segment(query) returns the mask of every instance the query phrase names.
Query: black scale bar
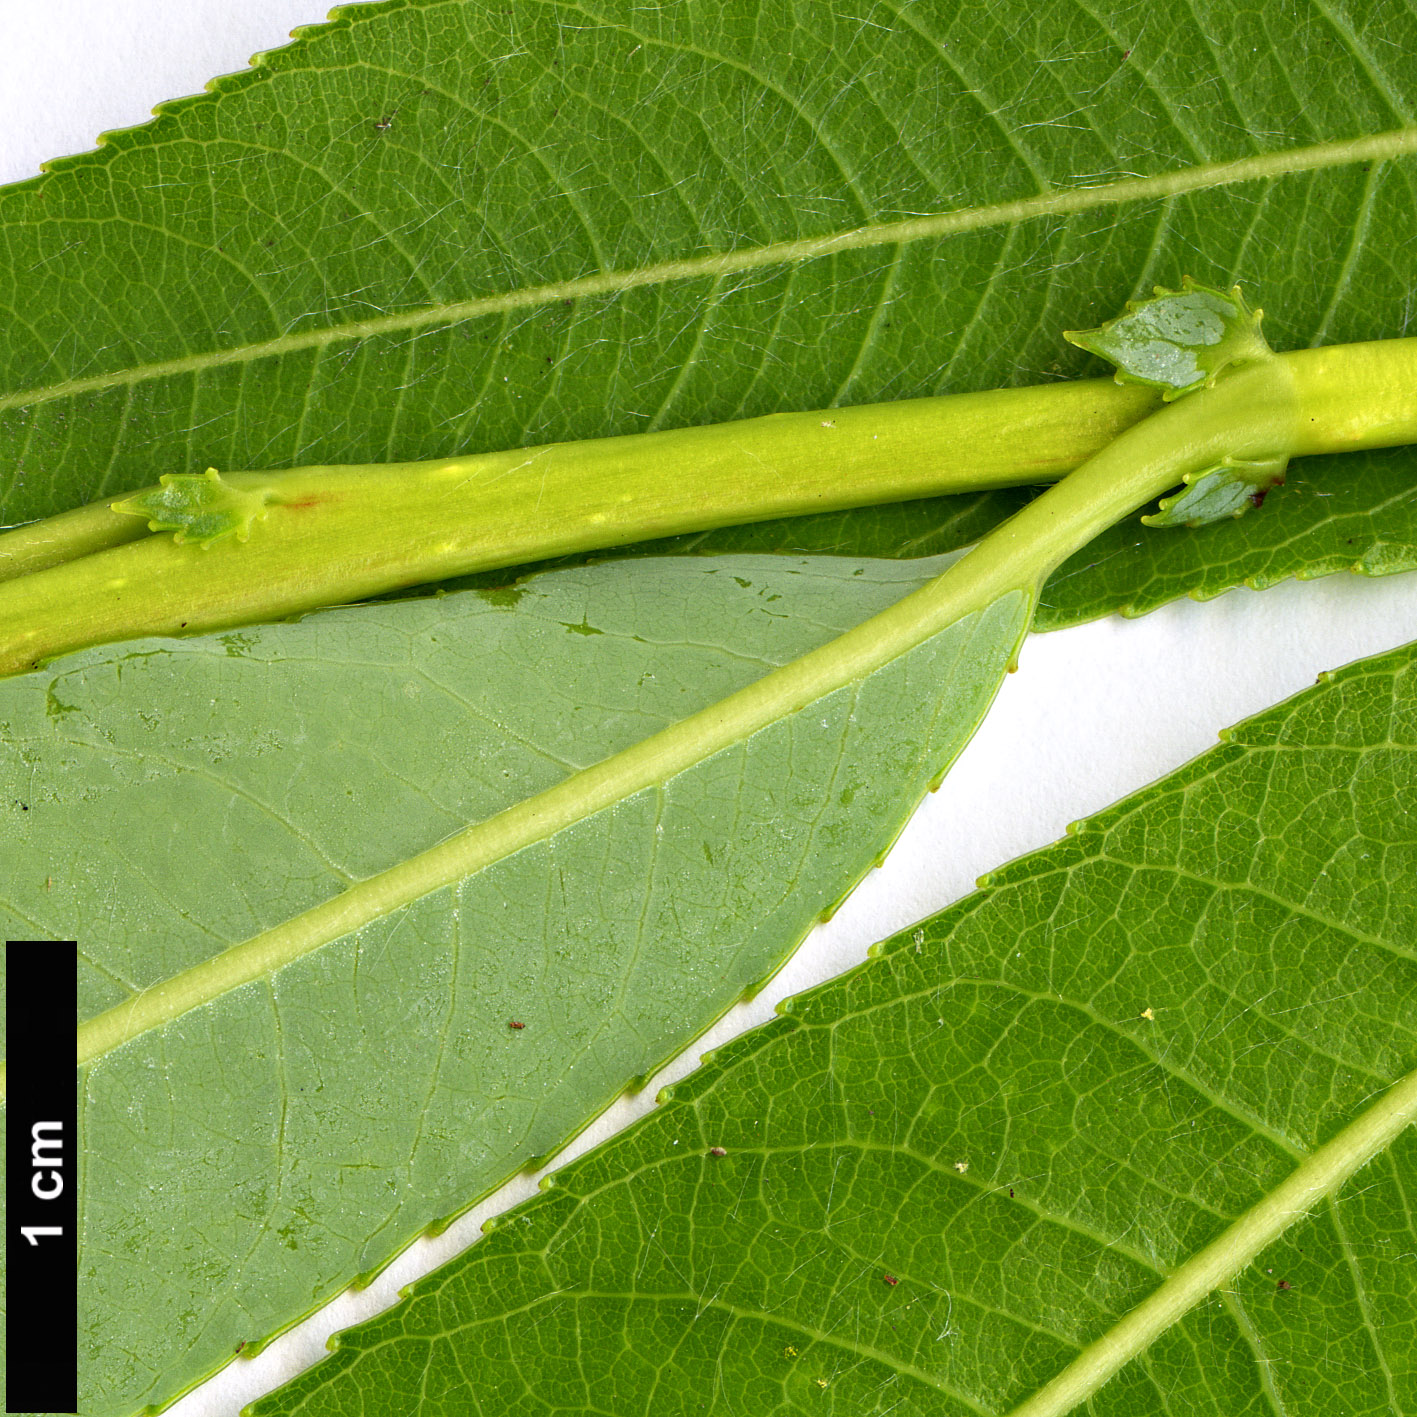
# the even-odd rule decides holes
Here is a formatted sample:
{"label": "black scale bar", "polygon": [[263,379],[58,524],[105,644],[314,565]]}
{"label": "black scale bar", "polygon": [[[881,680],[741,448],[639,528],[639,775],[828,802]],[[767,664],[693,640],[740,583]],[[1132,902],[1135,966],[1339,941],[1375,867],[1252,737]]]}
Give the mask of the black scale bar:
{"label": "black scale bar", "polygon": [[77,942],[8,941],[5,948],[6,1031],[6,1359],[5,1402],[7,1413],[75,1413],[77,1409],[77,1232],[78,1150],[74,1061],[77,995]]}

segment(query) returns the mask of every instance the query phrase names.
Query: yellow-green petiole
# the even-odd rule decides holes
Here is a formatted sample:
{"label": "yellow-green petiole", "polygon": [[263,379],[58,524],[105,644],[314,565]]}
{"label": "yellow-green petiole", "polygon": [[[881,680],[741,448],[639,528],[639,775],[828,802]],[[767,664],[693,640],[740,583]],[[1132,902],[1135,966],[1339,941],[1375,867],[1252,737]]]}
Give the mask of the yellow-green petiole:
{"label": "yellow-green petiole", "polygon": [[[1074,341],[1119,360],[1131,388],[1097,380],[841,409],[407,464],[164,478],[160,488],[0,534],[0,673],[19,672],[72,648],[142,635],[188,633],[277,618],[425,582],[689,531],[967,490],[1046,482],[1083,463],[1078,472],[999,529],[1031,581],[1120,517],[1184,482],[1187,487],[1161,519],[1192,521],[1245,510],[1296,456],[1417,442],[1417,338],[1271,354],[1239,296],[1188,285]],[[1191,302],[1178,328],[1200,332],[1200,357],[1145,363],[1167,300]]]}

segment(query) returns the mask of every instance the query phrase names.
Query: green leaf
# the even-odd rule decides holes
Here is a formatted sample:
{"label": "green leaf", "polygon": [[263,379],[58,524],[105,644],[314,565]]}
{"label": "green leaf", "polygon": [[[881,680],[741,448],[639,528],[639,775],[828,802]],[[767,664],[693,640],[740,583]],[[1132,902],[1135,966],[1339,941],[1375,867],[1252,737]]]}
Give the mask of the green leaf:
{"label": "green leaf", "polygon": [[[1183,594],[1205,601],[1240,583],[1261,590],[1290,578],[1311,579],[1348,569],[1372,576],[1417,570],[1417,466],[1410,448],[1333,457],[1300,458],[1289,464],[1285,485],[1268,492],[1261,513],[1185,530],[1151,529],[1136,518],[1120,522],[1064,563],[1045,586],[1034,628],[1043,631],[1095,619],[1119,610],[1127,616],[1140,616]],[[1375,502],[1384,510],[1374,516]]]}
{"label": "green leaf", "polygon": [[[1389,0],[1361,15],[1287,27],[1220,5],[1170,15],[1162,38],[1149,11],[1037,11],[1014,4],[777,7],[498,7],[400,0],[347,10],[291,47],[36,181],[0,193],[0,518],[23,519],[201,470],[408,458],[1071,375],[1085,368],[1052,332],[1099,318],[1155,281],[1246,279],[1273,310],[1279,347],[1398,333],[1412,279],[1413,15]],[[332,714],[322,658],[289,668],[287,704],[268,695],[280,655],[250,673],[251,717],[172,693],[160,669],[184,657],[196,676],[235,672],[256,631],[190,646],[156,642],[95,656],[92,682],[61,682],[34,730],[73,733],[102,715],[105,694],[152,674],[152,753],[132,759],[80,733],[79,751],[120,787],[221,773],[234,755],[255,760],[308,701]],[[222,938],[211,922],[261,917],[279,883],[314,896],[340,873],[302,843],[247,860],[219,836],[162,886],[181,889],[179,967]],[[375,817],[379,789],[439,820],[387,774],[342,772],[342,754],[401,753],[411,719],[380,686],[333,718],[353,736],[319,741],[318,772],[352,794],[340,825],[352,859],[409,830],[398,813]],[[148,846],[134,872],[167,862],[187,822],[131,813],[82,839],[96,853]],[[1363,534],[1387,546],[1391,497],[1360,499]],[[67,848],[61,889],[102,897],[85,857]],[[218,796],[202,832],[272,804]],[[287,761],[265,783],[323,791],[312,767]],[[357,1194],[375,1138],[362,1137],[340,1178]],[[37,870],[25,880],[27,919],[53,909]],[[168,1301],[166,1272],[142,1285],[133,1312]],[[181,1349],[200,1317],[142,1334]],[[416,767],[436,778],[456,723]],[[228,1307],[212,1331],[255,1332]],[[277,1204],[299,1203],[304,1173],[290,1175]],[[106,1314],[99,1343],[122,1342]],[[313,1281],[289,1316],[316,1301]]]}
{"label": "green leaf", "polygon": [[[1405,328],[1411,286],[1417,22],[1398,0],[1298,25],[1222,5],[1179,9],[1159,28],[1135,7],[1091,11],[977,3],[792,7],[500,7],[395,0],[352,8],[199,97],[165,105],[159,118],[0,196],[0,520],[24,520],[153,483],[160,474],[413,458],[1068,376],[1085,369],[1054,332],[1104,316],[1157,281],[1245,282],[1269,308],[1276,348],[1393,335]],[[1410,541],[1410,508],[1372,497],[1373,544]],[[1294,539],[1276,515],[1261,534],[1270,553]]]}
{"label": "green leaf", "polygon": [[[240,1343],[256,1346],[563,1141],[757,986],[883,852],[980,719],[1026,626],[1026,597],[1007,594],[877,669],[780,711],[772,722],[606,806],[574,774],[729,695],[893,604],[942,566],[737,558],[730,561],[633,561],[547,575],[520,588],[369,607],[207,638],[141,641],[83,652],[0,684],[0,930],[25,939],[80,934],[82,1147],[81,1396],[86,1417],[165,1402],[227,1361]],[[568,780],[561,828],[486,849],[484,867],[394,890],[438,843]],[[301,915],[371,877],[379,896],[365,925],[320,931]],[[276,945],[253,938],[294,916]]]}
{"label": "green leaf", "polygon": [[1417,800],[1417,646],[1351,666],[1225,735],[1221,747],[1074,829],[1063,842],[992,873],[979,893],[886,943],[864,967],[781,1006],[782,1018],[721,1048],[641,1122],[547,1180],[547,1194],[500,1218],[488,1238],[412,1288],[398,1307],[339,1337],[334,1356],[251,1408],[252,1416],[608,1412],[624,1417],[736,1412],[1000,1414],[1191,1412],[1403,1413],[1417,1408],[1410,1355],[1417,1295],[1410,1281],[1417,1143],[1417,835],[1397,804]]}

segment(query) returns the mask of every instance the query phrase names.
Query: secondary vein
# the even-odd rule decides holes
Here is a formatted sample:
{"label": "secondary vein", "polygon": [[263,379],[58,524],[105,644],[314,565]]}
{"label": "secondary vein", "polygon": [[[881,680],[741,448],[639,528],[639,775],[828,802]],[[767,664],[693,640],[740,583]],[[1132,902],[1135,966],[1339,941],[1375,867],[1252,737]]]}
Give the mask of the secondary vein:
{"label": "secondary vein", "polygon": [[990,618],[1009,628],[1011,653],[1026,626],[1026,595],[1004,556],[975,576],[943,576],[835,640],[647,738],[307,910],[84,1021],[77,1028],[77,1062],[81,1066],[227,992],[266,977],[297,958],[559,832],[582,819],[659,784],[857,678],[861,678],[936,633],[977,614],[979,618],[964,631],[970,640]]}
{"label": "secondary vein", "polygon": [[1269,179],[1362,162],[1384,161],[1417,154],[1417,125],[1374,135],[1310,145],[1231,161],[1200,164],[1153,176],[1126,178],[1105,184],[1048,191],[1030,197],[883,223],[874,223],[830,234],[628,269],[610,271],[458,301],[447,302],[111,371],[0,395],[0,410],[25,407],[79,395],[385,335],[416,334],[433,328],[564,300],[618,294],[639,288],[812,260],[844,251],[931,239],[1048,216],[1070,215],[1102,207],[1173,196],[1241,182]]}

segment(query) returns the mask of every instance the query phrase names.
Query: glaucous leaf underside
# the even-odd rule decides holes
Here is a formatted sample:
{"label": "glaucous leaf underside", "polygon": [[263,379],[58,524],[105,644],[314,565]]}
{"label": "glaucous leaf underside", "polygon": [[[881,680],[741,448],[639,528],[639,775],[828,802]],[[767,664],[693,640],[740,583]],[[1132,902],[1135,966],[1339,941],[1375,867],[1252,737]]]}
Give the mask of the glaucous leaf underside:
{"label": "glaucous leaf underside", "polygon": [[[1057,378],[1090,371],[1054,332],[1093,323],[1157,282],[1248,283],[1277,348],[1402,334],[1413,277],[1417,17],[1397,0],[1283,24],[1227,5],[1038,11],[1020,4],[527,7],[394,0],[346,9],[248,70],[0,196],[0,521],[22,521],[152,484],[163,474],[415,458]],[[45,799],[32,791],[34,743],[47,744],[41,779],[91,820],[44,870],[34,856],[1,874],[9,921],[71,924],[118,869],[143,890],[114,904],[172,931],[171,967],[181,967],[430,831],[462,824],[469,779],[495,804],[508,783],[467,742],[494,740],[511,708],[488,699],[489,740],[472,707],[488,666],[480,661],[417,762],[409,729],[440,697],[421,677],[449,602],[428,601],[417,667],[382,609],[188,643],[142,643],[61,662],[34,680],[45,692],[0,714],[0,747],[23,790],[6,789],[4,853],[43,839]],[[466,1205],[483,1181],[421,1181],[425,1216],[342,1237],[322,1187],[334,1176],[360,1212],[413,1174],[415,1156],[478,1150],[432,1106],[426,1055],[384,1067],[375,1083],[408,1130],[326,1132],[318,1107],[353,1118],[358,1088],[310,1091],[343,1041],[310,1044],[300,1146],[274,1102],[276,993],[223,1001],[259,1023],[226,1052],[173,1025],[200,1065],[143,1069],[153,1168],[200,1110],[250,1105],[252,1132],[217,1157],[234,1208],[187,1255],[187,1287],[145,1266],[140,1178],[111,1257],[129,1276],[110,1289],[89,1279],[108,1411],[164,1400],[232,1350],[303,1313],[355,1266],[391,1252],[431,1216]],[[1077,618],[1260,577],[1415,564],[1411,451],[1360,458],[1301,496],[1302,463],[1261,515],[1194,534],[1124,529],[1054,581],[1046,614]],[[574,741],[529,747],[516,770],[519,786],[554,776],[597,739],[580,717],[635,738],[658,715],[605,698],[626,672],[648,693],[671,647],[648,642],[567,709]],[[938,549],[939,508],[875,511],[819,524],[837,552],[900,525],[918,553]],[[446,951],[433,979],[405,969],[378,991],[379,1006],[434,1028],[454,992]],[[916,738],[874,829],[887,840],[948,745]],[[917,736],[930,717],[916,682],[952,688],[909,662],[879,731]],[[546,1133],[558,1140],[643,1068],[612,1049],[602,1078]],[[120,948],[86,978],[91,1008],[119,999],[145,975]],[[244,824],[253,834],[189,839],[165,796],[178,780],[198,793],[200,828]],[[287,1012],[322,1028],[323,981],[303,977]],[[559,684],[520,665],[509,702],[554,701]],[[602,1036],[567,1007],[556,1026],[594,1052]],[[272,746],[291,724],[329,731],[291,755]],[[611,658],[652,635],[637,607]],[[303,801],[341,807],[312,840]],[[1359,160],[1367,138],[1397,133],[1382,160]],[[216,1059],[261,1074],[228,1088]],[[731,673],[691,670],[685,694]],[[839,864],[826,904],[860,871]],[[239,760],[253,775],[239,792],[226,775]],[[574,612],[546,636],[573,636]],[[1002,503],[970,499],[976,519]]]}
{"label": "glaucous leaf underside", "polygon": [[[301,935],[249,983],[207,991],[82,1065],[79,1077],[84,1176],[80,1265],[81,1398],[88,1417],[164,1401],[302,1315],[563,1141],[762,982],[880,856],[981,719],[1027,624],[1021,594],[956,623],[903,656],[647,789],[328,943]],[[316,614],[302,621],[185,640],[146,640],[85,651],[0,684],[0,935],[79,938],[81,1023],[222,956],[223,951],[718,700],[892,604],[941,569],[941,564],[741,557],[728,560],[637,560],[549,574],[518,588]]]}

